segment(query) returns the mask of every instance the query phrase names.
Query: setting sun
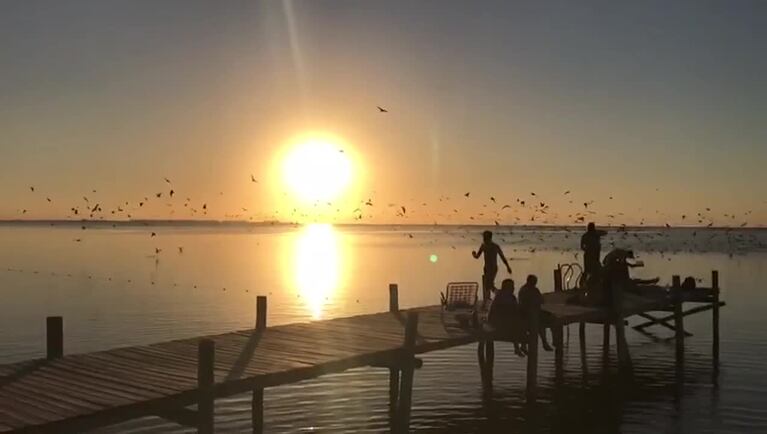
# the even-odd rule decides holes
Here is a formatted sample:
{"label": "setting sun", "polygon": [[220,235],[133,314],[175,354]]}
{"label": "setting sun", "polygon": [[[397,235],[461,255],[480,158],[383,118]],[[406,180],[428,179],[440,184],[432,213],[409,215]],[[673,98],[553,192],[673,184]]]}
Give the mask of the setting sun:
{"label": "setting sun", "polygon": [[301,141],[289,151],[283,161],[282,174],[285,183],[295,195],[306,202],[325,201],[330,201],[339,197],[349,185],[352,179],[353,170],[351,161],[340,144],[336,140],[323,137],[315,137]]}

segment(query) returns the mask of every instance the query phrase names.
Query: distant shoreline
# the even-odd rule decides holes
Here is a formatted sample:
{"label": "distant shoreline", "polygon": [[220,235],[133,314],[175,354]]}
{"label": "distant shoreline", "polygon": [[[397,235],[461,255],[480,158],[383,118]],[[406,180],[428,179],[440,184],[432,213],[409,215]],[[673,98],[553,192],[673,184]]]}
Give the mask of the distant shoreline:
{"label": "distant shoreline", "polygon": [[[183,220],[161,219],[117,220],[95,220],[85,219],[77,220],[55,219],[6,219],[0,221],[0,226],[80,226],[85,225],[95,227],[171,227],[300,227],[313,223],[293,223],[277,221],[265,221],[253,222],[237,220]],[[379,228],[448,228],[459,229],[463,228],[500,230],[513,228],[527,230],[582,230],[585,225],[521,225],[517,224],[505,225],[477,224],[390,224],[368,223],[332,223],[336,227]],[[751,231],[767,230],[766,226],[710,226],[658,226],[599,225],[605,229],[634,231],[639,230],[728,230]]]}

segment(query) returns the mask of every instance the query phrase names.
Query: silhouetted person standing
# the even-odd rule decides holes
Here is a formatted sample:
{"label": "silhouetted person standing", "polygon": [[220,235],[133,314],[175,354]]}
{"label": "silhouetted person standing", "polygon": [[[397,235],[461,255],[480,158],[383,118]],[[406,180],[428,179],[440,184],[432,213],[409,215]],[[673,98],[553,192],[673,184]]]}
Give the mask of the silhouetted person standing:
{"label": "silhouetted person standing", "polygon": [[483,242],[478,251],[472,251],[473,258],[477,259],[484,254],[483,290],[483,300],[489,299],[489,293],[495,290],[494,284],[498,269],[497,258],[500,257],[506,267],[509,274],[513,273],[499,245],[492,241],[492,231],[483,231]]}
{"label": "silhouetted person standing", "polygon": [[[538,280],[535,275],[528,275],[525,283],[520,289],[518,293],[519,307],[521,315],[524,317],[526,325],[528,322],[529,312],[534,305],[540,307],[543,303],[543,297],[536,285]],[[540,327],[539,333],[543,348],[547,351],[553,351],[547,340],[546,332],[544,327]]]}
{"label": "silhouetted person standing", "polygon": [[599,273],[601,267],[600,263],[601,245],[601,237],[607,234],[604,230],[596,230],[594,222],[590,222],[587,226],[587,231],[583,235],[581,239],[581,248],[584,253],[584,281],[588,281],[589,278]]}

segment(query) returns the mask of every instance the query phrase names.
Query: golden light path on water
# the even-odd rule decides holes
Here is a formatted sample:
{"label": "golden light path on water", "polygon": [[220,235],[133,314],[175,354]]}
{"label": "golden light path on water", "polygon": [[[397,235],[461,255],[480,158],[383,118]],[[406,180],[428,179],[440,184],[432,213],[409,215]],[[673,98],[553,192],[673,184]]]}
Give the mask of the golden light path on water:
{"label": "golden light path on water", "polygon": [[346,283],[346,275],[344,271],[349,267],[347,249],[340,234],[329,224],[312,224],[303,228],[295,239],[291,254],[293,259],[286,262],[289,268],[282,274],[291,278],[290,286],[297,289],[300,296],[314,320],[322,318],[323,310],[326,305],[334,300],[344,288]]}

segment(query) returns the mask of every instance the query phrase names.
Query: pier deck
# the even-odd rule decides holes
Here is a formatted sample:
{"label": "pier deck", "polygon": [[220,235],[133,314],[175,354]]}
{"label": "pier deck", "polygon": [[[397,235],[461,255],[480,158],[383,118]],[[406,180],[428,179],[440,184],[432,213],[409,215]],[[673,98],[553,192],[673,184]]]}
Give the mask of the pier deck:
{"label": "pier deck", "polygon": [[[149,415],[158,415],[205,432],[213,432],[213,399],[253,391],[253,432],[260,432],[263,410],[263,388],[291,383],[357,367],[374,366],[390,369],[390,403],[402,424],[393,426],[393,431],[406,431],[409,417],[413,370],[419,366],[417,354],[478,342],[492,342],[493,334],[487,331],[461,327],[452,313],[443,311],[441,305],[404,310],[397,309],[395,286],[391,311],[343,318],[266,327],[266,299],[260,296],[256,327],[235,332],[83,354],[63,355],[61,319],[48,322],[48,358],[0,366],[0,432],[76,432]],[[564,302],[571,292],[545,293],[540,326],[552,328],[574,322],[610,322],[610,311],[604,308],[573,305]],[[653,311],[669,311],[671,306],[667,297],[643,297],[626,293],[623,299],[623,316]],[[528,378],[531,367],[538,360],[528,360]],[[711,290],[700,290],[707,301]],[[196,411],[186,408],[197,404]]]}

